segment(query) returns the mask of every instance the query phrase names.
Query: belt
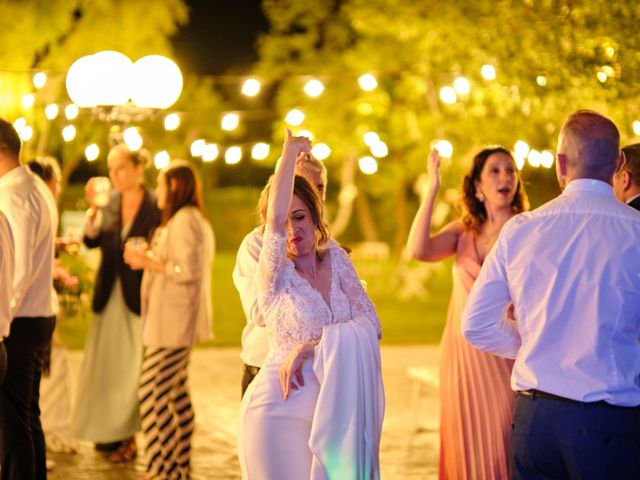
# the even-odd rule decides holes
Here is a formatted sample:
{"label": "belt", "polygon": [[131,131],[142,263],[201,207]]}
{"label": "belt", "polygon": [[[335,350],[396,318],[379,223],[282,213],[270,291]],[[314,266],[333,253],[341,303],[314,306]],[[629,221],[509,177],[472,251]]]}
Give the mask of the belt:
{"label": "belt", "polygon": [[583,402],[559,396],[539,390],[532,389],[530,390],[518,391],[517,394],[519,396],[529,397],[533,400],[538,399],[536,398],[551,400],[574,403],[575,404],[600,405],[603,406],[614,406],[604,401]]}
{"label": "belt", "polygon": [[247,373],[254,376],[257,375],[260,370],[260,367],[253,366],[245,364],[243,364],[243,370]]}

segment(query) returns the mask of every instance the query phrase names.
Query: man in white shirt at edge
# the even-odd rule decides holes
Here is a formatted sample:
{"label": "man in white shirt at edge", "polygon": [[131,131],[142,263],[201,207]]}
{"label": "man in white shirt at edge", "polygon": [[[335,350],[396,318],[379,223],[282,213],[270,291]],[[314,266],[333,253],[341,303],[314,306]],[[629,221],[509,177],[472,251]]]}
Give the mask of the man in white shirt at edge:
{"label": "man in white shirt at edge", "polygon": [[8,337],[4,340],[8,361],[6,376],[0,388],[0,458],[2,479],[28,480],[46,478],[45,447],[38,408],[42,352],[49,342],[55,325],[55,314],[57,303],[53,289],[52,280],[55,235],[57,228],[57,213],[54,200],[43,181],[33,175],[28,168],[19,161],[21,141],[12,124],[0,118],[0,211],[6,215],[13,234],[15,250],[15,267],[13,281],[13,299],[11,303],[11,324]]}
{"label": "man in white shirt at edge", "polygon": [[[470,293],[462,319],[463,335],[480,350],[516,359],[510,383],[517,394],[511,437],[511,479],[623,479],[638,478],[640,447],[640,215],[616,199],[611,186],[614,173],[622,168],[625,159],[619,148],[619,133],[612,121],[594,112],[582,110],[571,115],[561,129],[557,147],[556,170],[562,194],[534,211],[520,214],[505,224]],[[515,307],[515,322],[507,320],[505,313],[510,303]]]}
{"label": "man in white shirt at edge", "polygon": [[11,319],[11,303],[13,295],[13,282],[15,266],[15,252],[13,235],[6,216],[0,211],[0,385],[2,382],[6,373],[7,363],[7,355],[4,340],[9,334]]}
{"label": "man in white shirt at edge", "polygon": [[[236,264],[233,273],[233,281],[238,292],[247,321],[247,325],[243,329],[241,342],[242,346],[241,357],[243,364],[243,374],[241,386],[243,396],[248,386],[258,373],[268,352],[268,339],[264,321],[257,304],[257,288],[255,284],[255,278],[258,260],[262,246],[262,227],[257,227],[244,238],[237,253]],[[325,165],[310,154],[307,154],[303,161],[297,163],[296,174],[304,177],[316,187],[324,202],[326,195],[327,173]],[[327,244],[327,248],[339,246],[331,238]],[[263,217],[265,212],[260,212]]]}
{"label": "man in white shirt at edge", "polygon": [[622,202],[640,211],[640,143],[625,146],[622,150],[626,160],[624,166],[614,175],[613,182],[613,187],[616,197]]}

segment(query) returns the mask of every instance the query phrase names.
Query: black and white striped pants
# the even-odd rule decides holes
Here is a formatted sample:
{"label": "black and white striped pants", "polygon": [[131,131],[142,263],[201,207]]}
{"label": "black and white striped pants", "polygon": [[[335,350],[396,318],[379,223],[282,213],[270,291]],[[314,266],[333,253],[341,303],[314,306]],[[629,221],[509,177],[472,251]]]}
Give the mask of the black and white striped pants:
{"label": "black and white striped pants", "polygon": [[191,439],[194,422],[194,417],[187,382],[187,370],[191,349],[188,347],[175,349],[154,347],[145,347],[145,352],[139,389],[139,394],[143,432],[145,445],[145,460],[147,473],[154,477],[170,480],[183,480],[189,478]]}

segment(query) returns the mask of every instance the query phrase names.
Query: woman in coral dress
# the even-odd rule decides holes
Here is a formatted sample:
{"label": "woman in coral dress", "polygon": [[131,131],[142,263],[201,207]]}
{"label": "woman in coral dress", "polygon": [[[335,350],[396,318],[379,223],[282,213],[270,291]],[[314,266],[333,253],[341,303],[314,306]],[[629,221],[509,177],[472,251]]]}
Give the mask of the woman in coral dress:
{"label": "woman in coral dress", "polygon": [[439,173],[440,155],[433,149],[428,161],[429,180],[426,194],[414,221],[407,244],[413,257],[423,261],[438,261],[455,254],[456,258],[453,269],[453,288],[441,348],[440,377],[441,410],[440,431],[440,478],[456,480],[509,479],[509,434],[515,396],[509,384],[513,361],[482,352],[474,348],[462,337],[460,319],[470,290],[479,272],[484,259],[496,240],[505,222],[527,208],[527,200],[511,151],[501,147],[485,148],[475,156],[470,171],[464,178],[463,191],[464,215],[435,234],[430,233],[432,212],[440,182]]}

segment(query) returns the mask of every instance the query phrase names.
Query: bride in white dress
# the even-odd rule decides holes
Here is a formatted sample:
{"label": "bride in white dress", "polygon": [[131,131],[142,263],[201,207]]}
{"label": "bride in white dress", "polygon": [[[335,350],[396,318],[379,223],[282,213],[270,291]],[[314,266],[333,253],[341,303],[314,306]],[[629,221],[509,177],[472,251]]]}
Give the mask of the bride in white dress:
{"label": "bride in white dress", "polygon": [[282,155],[270,184],[262,246],[257,273],[258,304],[264,316],[269,340],[269,353],[262,368],[244,396],[239,419],[238,440],[239,455],[244,479],[379,479],[379,443],[384,411],[384,395],[381,376],[378,340],[381,335],[380,323],[372,303],[362,287],[349,257],[341,248],[323,248],[330,235],[322,215],[322,202],[315,188],[303,178],[294,176],[295,166],[310,149],[312,143],[305,137],[294,137],[288,129]]}

